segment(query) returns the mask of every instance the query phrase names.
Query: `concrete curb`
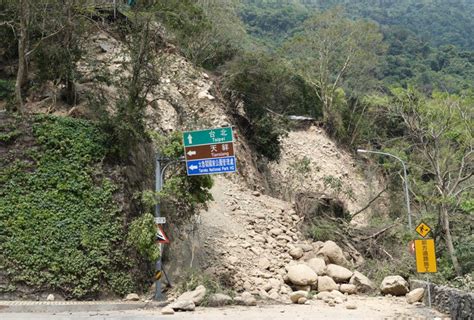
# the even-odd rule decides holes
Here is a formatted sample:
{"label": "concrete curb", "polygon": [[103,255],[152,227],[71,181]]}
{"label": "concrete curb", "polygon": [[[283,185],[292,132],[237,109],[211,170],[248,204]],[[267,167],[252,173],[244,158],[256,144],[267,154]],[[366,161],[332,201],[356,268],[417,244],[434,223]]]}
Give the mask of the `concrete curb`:
{"label": "concrete curb", "polygon": [[93,301],[89,302],[69,301],[4,301],[0,301],[0,313],[50,313],[73,312],[88,312],[111,311],[130,310],[158,308],[165,306],[168,303],[164,301],[162,302],[144,302],[140,301],[136,302],[114,301]]}

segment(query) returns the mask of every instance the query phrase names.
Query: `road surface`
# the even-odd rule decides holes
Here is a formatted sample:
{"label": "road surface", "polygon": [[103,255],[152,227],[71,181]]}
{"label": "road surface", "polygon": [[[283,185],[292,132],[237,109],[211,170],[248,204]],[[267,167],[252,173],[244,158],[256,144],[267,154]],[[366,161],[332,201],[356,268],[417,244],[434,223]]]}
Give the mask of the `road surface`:
{"label": "road surface", "polygon": [[198,308],[193,312],[178,312],[173,315],[161,315],[160,309],[121,311],[96,312],[52,313],[0,313],[0,319],[5,320],[120,320],[164,320],[168,319],[179,320],[312,320],[316,319],[327,320],[347,319],[354,320],[393,320],[397,319],[424,320],[446,320],[450,318],[433,310],[421,305],[408,305],[403,298],[387,297],[360,297],[352,300],[357,305],[357,309],[353,310],[346,309],[345,304],[338,305],[331,307],[321,301],[313,301],[308,305],[268,305],[253,307]]}

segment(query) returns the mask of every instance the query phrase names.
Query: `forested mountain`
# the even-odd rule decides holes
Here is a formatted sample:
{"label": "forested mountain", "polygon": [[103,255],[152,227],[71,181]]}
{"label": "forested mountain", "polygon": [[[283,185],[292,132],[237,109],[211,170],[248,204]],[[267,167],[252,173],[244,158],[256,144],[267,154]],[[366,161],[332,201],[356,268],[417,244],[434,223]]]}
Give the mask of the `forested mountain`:
{"label": "forested mountain", "polygon": [[283,42],[301,29],[303,22],[315,13],[339,6],[351,19],[367,19],[378,24],[384,36],[384,41],[388,47],[379,75],[386,85],[401,84],[405,86],[413,84],[425,92],[430,92],[434,89],[451,92],[458,92],[471,88],[474,81],[474,4],[474,0],[440,1],[432,0],[418,1],[414,0],[386,1],[365,0],[353,1],[341,0],[319,1],[314,0],[278,1],[260,1],[244,0],[241,7],[240,16],[246,24],[248,32],[268,47],[274,49],[279,47]]}

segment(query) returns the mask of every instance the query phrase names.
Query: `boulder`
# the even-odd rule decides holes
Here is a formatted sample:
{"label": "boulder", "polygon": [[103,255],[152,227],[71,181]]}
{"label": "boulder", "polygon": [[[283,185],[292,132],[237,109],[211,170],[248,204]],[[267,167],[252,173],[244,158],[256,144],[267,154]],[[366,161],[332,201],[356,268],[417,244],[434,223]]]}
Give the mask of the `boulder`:
{"label": "boulder", "polygon": [[255,298],[251,293],[247,292],[243,292],[240,296],[237,296],[234,300],[234,301],[237,305],[250,306],[256,306],[257,304],[257,302]]}
{"label": "boulder", "polygon": [[352,310],[357,309],[357,305],[353,302],[348,302],[346,305],[346,309]]}
{"label": "boulder", "polygon": [[170,308],[174,310],[175,311],[194,311],[195,309],[195,305],[193,301],[191,300],[177,300],[167,306]]}
{"label": "boulder", "polygon": [[324,243],[324,244],[318,252],[319,255],[323,255],[328,262],[339,265],[343,266],[349,264],[344,255],[342,249],[334,242],[329,240]]}
{"label": "boulder", "polygon": [[356,294],[357,292],[357,287],[355,285],[351,284],[341,284],[340,287],[340,291],[343,293],[352,294]]}
{"label": "boulder", "polygon": [[207,291],[205,287],[201,285],[195,288],[195,290],[186,292],[180,295],[177,299],[178,300],[188,300],[193,301],[193,303],[197,306],[199,306],[203,300],[205,296]]}
{"label": "boulder", "polygon": [[347,298],[344,294],[337,290],[332,290],[330,293],[333,298],[336,299],[334,298],[339,298],[343,300],[344,301],[348,300],[347,299]]}
{"label": "boulder", "polygon": [[269,233],[274,236],[277,236],[283,233],[283,230],[279,228],[274,228],[270,230],[269,229]]}
{"label": "boulder", "polygon": [[299,247],[295,247],[289,251],[289,255],[294,259],[296,260],[300,259],[303,255],[304,253],[303,249]]}
{"label": "boulder", "polygon": [[258,265],[259,269],[264,270],[268,269],[271,265],[271,263],[267,258],[263,257],[258,260]]}
{"label": "boulder", "polygon": [[301,244],[297,244],[296,246],[301,248],[304,252],[309,252],[313,250],[313,246],[310,244],[303,243]]}
{"label": "boulder", "polygon": [[127,294],[127,296],[125,298],[126,301],[138,301],[139,299],[139,298],[138,294],[134,293],[129,293],[131,294]]}
{"label": "boulder", "polygon": [[214,294],[209,297],[208,305],[212,307],[217,307],[227,305],[232,303],[232,298],[229,296],[224,294],[218,293]]}
{"label": "boulder", "polygon": [[295,291],[290,294],[290,299],[294,304],[298,303],[299,299],[303,297],[307,299],[308,293],[307,291]]}
{"label": "boulder", "polygon": [[290,282],[296,285],[301,285],[303,286],[315,284],[318,280],[318,276],[309,266],[302,264],[298,264],[296,265],[292,265],[287,267],[288,273],[288,278]]}
{"label": "boulder", "polygon": [[46,299],[48,301],[54,301],[55,300],[55,296],[53,294],[49,294]]}
{"label": "boulder", "polygon": [[390,294],[396,296],[400,296],[404,295],[409,292],[408,285],[407,281],[400,276],[396,275],[397,276],[388,276],[384,278],[380,286],[380,289],[383,294]]}
{"label": "boulder", "polygon": [[304,304],[308,301],[306,297],[302,297],[298,299],[297,303],[300,304]]}
{"label": "boulder", "polygon": [[325,274],[326,270],[326,265],[324,260],[325,259],[316,257],[309,260],[306,263],[313,271],[317,273],[318,276],[321,276]]}
{"label": "boulder", "polygon": [[161,314],[164,315],[173,315],[175,313],[173,309],[171,307],[167,306],[161,309]]}
{"label": "boulder", "polygon": [[366,276],[361,273],[357,271],[354,271],[354,273],[349,282],[349,283],[354,285],[357,287],[357,291],[360,292],[366,292],[370,291],[374,289],[373,283]]}
{"label": "boulder", "polygon": [[422,300],[424,296],[424,293],[425,289],[423,288],[418,288],[416,289],[415,289],[406,294],[406,299],[409,304],[414,304],[412,303],[418,302]]}
{"label": "boulder", "polygon": [[330,277],[336,282],[339,283],[348,282],[352,276],[353,272],[344,267],[338,265],[332,264],[328,264],[326,270],[326,274]]}
{"label": "boulder", "polygon": [[318,291],[320,292],[327,291],[338,290],[338,286],[333,279],[328,276],[321,276],[319,277],[318,278]]}

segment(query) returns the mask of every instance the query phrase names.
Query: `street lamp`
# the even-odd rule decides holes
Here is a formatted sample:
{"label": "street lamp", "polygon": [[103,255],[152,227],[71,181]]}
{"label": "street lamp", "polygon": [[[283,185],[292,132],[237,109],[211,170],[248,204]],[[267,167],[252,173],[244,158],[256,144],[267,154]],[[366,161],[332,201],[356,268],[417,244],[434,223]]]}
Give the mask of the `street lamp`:
{"label": "street lamp", "polygon": [[409,195],[409,187],[408,183],[406,166],[404,161],[398,157],[392,154],[384,152],[367,150],[361,149],[357,149],[358,154],[359,153],[370,153],[379,154],[391,157],[396,159],[401,162],[402,166],[403,166],[404,178],[404,182],[405,196],[408,218],[409,229],[411,232],[412,228],[411,213]]}

